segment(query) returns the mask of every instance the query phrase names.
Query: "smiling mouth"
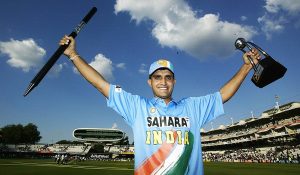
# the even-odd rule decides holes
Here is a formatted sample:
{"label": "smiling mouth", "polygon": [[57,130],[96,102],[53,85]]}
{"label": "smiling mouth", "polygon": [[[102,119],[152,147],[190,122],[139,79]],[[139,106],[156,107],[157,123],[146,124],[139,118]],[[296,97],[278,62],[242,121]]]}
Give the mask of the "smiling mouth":
{"label": "smiling mouth", "polygon": [[162,90],[167,90],[167,87],[160,87],[157,89]]}

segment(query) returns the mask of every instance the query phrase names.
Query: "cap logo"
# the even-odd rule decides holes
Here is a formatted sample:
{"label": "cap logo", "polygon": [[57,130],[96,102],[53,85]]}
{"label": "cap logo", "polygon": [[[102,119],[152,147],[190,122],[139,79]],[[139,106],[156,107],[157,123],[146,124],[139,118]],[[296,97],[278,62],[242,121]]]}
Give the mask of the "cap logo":
{"label": "cap logo", "polygon": [[163,67],[168,67],[168,61],[166,60],[160,60],[159,59],[158,64]]}

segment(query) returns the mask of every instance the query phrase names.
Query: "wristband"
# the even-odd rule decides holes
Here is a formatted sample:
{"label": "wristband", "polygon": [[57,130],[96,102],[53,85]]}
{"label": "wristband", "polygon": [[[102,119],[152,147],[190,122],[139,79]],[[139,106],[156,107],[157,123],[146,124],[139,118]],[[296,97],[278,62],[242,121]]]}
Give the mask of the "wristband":
{"label": "wristband", "polygon": [[75,55],[71,57],[70,56],[69,60],[74,61],[76,58],[80,56],[81,55]]}

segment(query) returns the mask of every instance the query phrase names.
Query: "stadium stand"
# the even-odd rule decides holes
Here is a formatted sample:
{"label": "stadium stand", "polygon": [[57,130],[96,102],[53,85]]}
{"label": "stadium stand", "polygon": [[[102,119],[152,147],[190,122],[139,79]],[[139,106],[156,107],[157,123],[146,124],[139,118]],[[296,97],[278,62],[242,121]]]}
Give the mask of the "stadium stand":
{"label": "stadium stand", "polygon": [[31,153],[29,152],[50,154],[52,153],[56,154],[60,153],[75,154],[80,155],[84,155],[88,153],[91,148],[91,144],[74,145],[70,144],[49,144],[51,145],[45,144],[41,144],[37,145],[6,145],[5,148],[5,152],[9,152],[13,153],[20,152],[26,152]]}
{"label": "stadium stand", "polygon": [[260,117],[257,118],[253,117],[242,120],[234,124],[227,126],[221,126],[217,129],[206,132],[202,130],[201,135],[202,135],[203,157],[203,161],[244,162],[259,162],[282,163],[300,163],[300,103],[296,102],[292,102],[281,106],[278,106],[263,112]]}

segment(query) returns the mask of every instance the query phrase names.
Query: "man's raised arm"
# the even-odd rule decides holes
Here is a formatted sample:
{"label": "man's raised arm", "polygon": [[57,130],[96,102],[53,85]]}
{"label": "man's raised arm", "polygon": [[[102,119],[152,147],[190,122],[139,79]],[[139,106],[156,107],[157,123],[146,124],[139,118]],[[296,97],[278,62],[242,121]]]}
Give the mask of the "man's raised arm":
{"label": "man's raised arm", "polygon": [[223,103],[227,102],[237,91],[244,80],[252,68],[252,65],[251,65],[249,60],[248,60],[247,56],[250,56],[253,60],[256,65],[259,59],[260,59],[260,55],[258,51],[256,49],[252,49],[252,50],[247,52],[243,55],[244,63],[237,73],[220,89],[220,91],[222,98]]}
{"label": "man's raised arm", "polygon": [[85,62],[85,60],[81,58],[81,57],[76,51],[75,44],[76,44],[74,39],[73,38],[68,36],[64,36],[60,41],[59,45],[64,45],[70,43],[70,44],[66,50],[65,49],[64,55],[65,55],[73,62],[75,66],[84,78],[90,83],[97,89],[107,98],[108,98],[109,94],[110,85],[99,72],[98,73],[95,69]]}

